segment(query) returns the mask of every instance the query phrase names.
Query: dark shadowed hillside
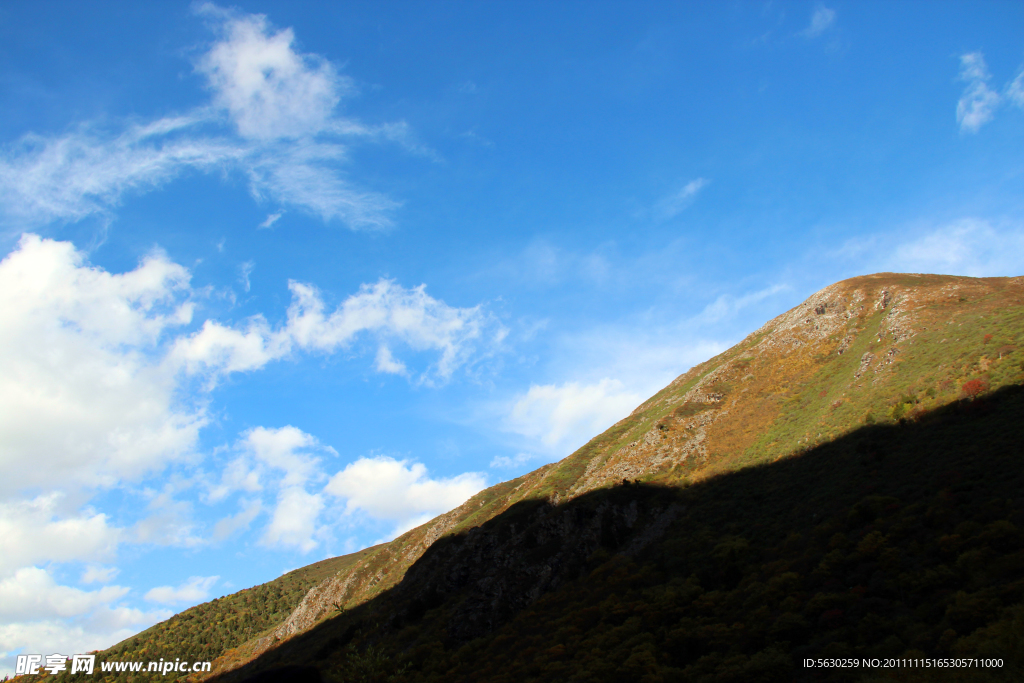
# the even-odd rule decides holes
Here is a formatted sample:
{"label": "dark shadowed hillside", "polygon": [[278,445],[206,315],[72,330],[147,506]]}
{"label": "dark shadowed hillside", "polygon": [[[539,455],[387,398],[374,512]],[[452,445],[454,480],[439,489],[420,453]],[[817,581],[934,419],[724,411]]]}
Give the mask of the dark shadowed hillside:
{"label": "dark shadowed hillside", "polygon": [[478,528],[438,540],[393,589],[370,602],[333,617],[222,680],[238,681],[291,664],[313,665],[335,680],[482,681],[758,681],[887,679],[884,669],[819,672],[801,668],[803,658],[1002,658],[1003,668],[967,671],[905,670],[890,673],[895,680],[1020,680],[1024,672],[1024,452],[1024,391],[1009,387],[983,399],[961,402],[925,413],[914,423],[866,427],[792,458],[727,474],[683,488],[630,483],[591,492],[565,503],[521,502]]}
{"label": "dark shadowed hillside", "polygon": [[295,665],[339,681],[870,680],[886,677],[885,670],[809,671],[797,664],[805,657],[1003,657],[1005,667],[997,671],[889,671],[900,680],[1018,680],[1024,630],[1021,478],[1024,411],[1019,387],[1024,378],[1024,279],[878,274],[836,283],[771,321],[734,347],[686,372],[620,422],[565,459],[481,492],[458,508],[384,545],[321,564],[319,582],[302,580],[253,622],[240,611],[254,600],[256,588],[195,608],[116,646],[102,657],[146,659],[182,655],[181,637],[206,637],[196,652],[217,653],[214,675],[233,682]]}

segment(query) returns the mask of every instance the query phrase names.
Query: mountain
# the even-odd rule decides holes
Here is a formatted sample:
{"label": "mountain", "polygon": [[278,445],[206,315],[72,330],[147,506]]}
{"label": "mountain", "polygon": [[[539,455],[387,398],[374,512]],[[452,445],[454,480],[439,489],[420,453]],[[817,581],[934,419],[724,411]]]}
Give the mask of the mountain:
{"label": "mountain", "polygon": [[1019,680],[1024,662],[1024,392],[1024,279],[884,274],[839,281],[767,323],[731,349],[689,370],[612,427],[567,458],[481,492],[456,509],[385,544],[299,570],[267,584],[192,608],[104,652],[100,659],[156,659],[162,656],[216,660],[213,675],[220,680],[467,680],[867,680],[885,669],[804,669],[803,658],[1001,657],[1002,667],[985,669],[900,669],[899,680]]}

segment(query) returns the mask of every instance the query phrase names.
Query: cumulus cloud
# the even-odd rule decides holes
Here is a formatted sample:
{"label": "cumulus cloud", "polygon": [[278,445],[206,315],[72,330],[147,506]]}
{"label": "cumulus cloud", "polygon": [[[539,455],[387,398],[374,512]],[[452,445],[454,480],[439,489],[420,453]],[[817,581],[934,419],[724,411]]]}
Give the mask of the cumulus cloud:
{"label": "cumulus cloud", "polygon": [[[332,448],[323,446],[312,436],[292,425],[279,428],[255,427],[243,433],[236,447],[240,455],[228,463],[223,471],[220,484],[212,488],[209,497],[211,501],[219,501],[236,492],[277,495],[270,511],[270,519],[262,537],[262,544],[274,547],[292,547],[307,553],[319,544],[314,538],[317,520],[323,507],[321,495],[308,492],[307,487],[326,478],[321,466],[321,459],[310,452],[315,450],[335,454]],[[241,528],[248,527],[264,508],[262,500],[255,498],[244,502],[240,512],[219,521],[214,527],[214,539],[222,540]]]}
{"label": "cumulus cloud", "polygon": [[[350,296],[332,313],[326,314],[324,300],[313,286],[292,281],[288,284],[293,296],[286,324],[274,329],[260,316],[249,319],[242,327],[230,327],[208,320],[199,331],[189,337],[178,340],[172,356],[192,372],[205,370],[215,374],[259,369],[273,360],[285,357],[295,349],[329,352],[348,347],[364,332],[382,341],[395,341],[418,351],[437,350],[441,357],[421,378],[427,381],[434,379],[447,380],[457,368],[467,363],[474,352],[496,346],[504,337],[506,330],[478,306],[471,308],[454,308],[426,294],[424,284],[408,290],[390,280],[382,280],[373,285],[362,285],[358,293]],[[378,351],[377,369],[384,372],[397,372],[400,366],[383,344]]]}
{"label": "cumulus cloud", "polygon": [[221,18],[218,28],[224,36],[198,61],[197,70],[205,75],[214,94],[214,103],[227,111],[242,136],[261,139],[304,136],[317,133],[330,125],[333,111],[344,93],[352,88],[350,79],[339,75],[329,62],[318,56],[297,53],[293,48],[294,36],[292,29],[275,31],[264,15],[247,15],[224,11],[210,4],[200,6],[201,13]]}
{"label": "cumulus cloud", "polygon": [[47,647],[46,653],[59,652],[66,654],[83,653],[109,646],[171,615],[170,611],[162,610],[148,612],[116,604],[128,594],[128,588],[118,586],[107,586],[97,590],[87,591],[59,584],[47,570],[34,566],[21,568],[0,580],[0,669],[14,671],[14,653],[25,650],[41,653]]}
{"label": "cumulus cloud", "polygon": [[[207,542],[195,518],[194,501],[181,498],[192,477],[164,477],[161,487],[153,487],[155,475],[180,474],[201,461],[196,449],[198,434],[208,421],[208,389],[228,373],[258,368],[301,351],[333,352],[365,338],[378,351],[375,366],[384,373],[406,365],[395,357],[402,349],[428,353],[437,360],[424,374],[424,381],[448,377],[499,342],[504,330],[481,307],[455,308],[427,295],[424,286],[408,289],[386,280],[363,287],[330,312],[314,287],[292,282],[293,301],[284,323],[273,328],[260,316],[235,326],[206,320],[196,330],[194,292],[188,270],[155,251],[131,271],[115,274],[93,266],[72,245],[27,234],[0,263],[0,448],[0,539],[0,580],[11,611],[0,617],[0,652],[39,643],[37,636],[64,629],[45,646],[104,647],[157,620],[157,614],[120,606],[121,588],[110,586],[92,591],[46,584],[49,603],[29,604],[17,590],[46,583],[52,564],[82,563],[82,584],[109,582],[117,571],[110,564],[124,544],[194,547]],[[220,520],[211,530],[216,541],[250,525],[264,509],[270,519],[260,538],[265,545],[309,551],[318,546],[318,520],[325,505],[323,457],[334,451],[291,425],[278,428],[256,427],[246,431],[211,478],[204,502],[217,503],[238,492],[244,496],[236,513]],[[118,525],[88,502],[114,486],[146,502]],[[189,585],[171,590],[164,586],[150,597],[186,596]],[[81,613],[46,612],[62,601]],[[442,481],[442,494],[467,480]],[[32,619],[19,617],[21,608],[36,610]],[[437,505],[445,507],[451,498],[440,494]],[[430,479],[417,483],[429,489]]]}
{"label": "cumulus cloud", "polygon": [[806,37],[811,38],[819,36],[834,23],[836,14],[835,10],[827,8],[823,6],[818,6],[813,12],[809,26],[802,32]]}
{"label": "cumulus cloud", "polygon": [[108,583],[115,578],[119,571],[118,567],[106,567],[98,565],[90,565],[83,571],[80,582],[84,584],[95,583]]}
{"label": "cumulus cloud", "polygon": [[263,543],[269,546],[293,547],[307,553],[317,547],[318,543],[313,537],[316,527],[316,521],[324,505],[322,497],[318,494],[312,494],[297,486],[284,489],[280,493],[270,522],[263,537]]}
{"label": "cumulus cloud", "polygon": [[[353,228],[375,229],[390,226],[389,212],[398,204],[378,193],[358,188],[342,176],[341,168],[348,163],[346,140],[354,137],[395,141],[419,152],[403,122],[371,126],[335,115],[336,106],[352,89],[351,82],[322,57],[296,52],[291,29],[275,30],[263,15],[248,15],[204,4],[199,11],[210,18],[218,37],[195,65],[212,92],[212,103],[181,115],[168,116],[141,124],[81,125],[66,134],[51,136],[30,134],[0,151],[0,209],[13,223],[28,227],[57,220],[74,221],[96,214],[110,214],[128,193],[149,191],[187,172],[236,172],[248,179],[251,193],[256,199],[294,206],[327,221],[338,220]],[[261,227],[270,227],[281,211],[271,214]]]}
{"label": "cumulus cloud", "polygon": [[568,382],[562,384],[532,385],[526,393],[515,401],[505,421],[505,430],[537,440],[559,457],[564,457],[593,437],[630,413],[645,398],[638,393],[628,390],[620,380],[604,378],[595,383],[587,384]]}
{"label": "cumulus cloud", "polygon": [[145,594],[144,599],[148,601],[168,605],[185,603],[194,604],[207,600],[210,594],[210,590],[220,577],[216,576],[205,577],[194,576],[176,587],[168,586],[161,586],[152,588]]}
{"label": "cumulus cloud", "polygon": [[0,620],[23,620],[35,618],[64,617],[79,615],[91,611],[100,606],[122,598],[128,591],[127,587],[107,586],[95,591],[85,591],[71,587],[58,585],[46,570],[34,566],[19,569],[10,577],[0,582]]}
{"label": "cumulus cloud", "polygon": [[708,185],[710,181],[703,178],[697,178],[687,183],[679,190],[661,200],[656,207],[657,214],[663,219],[669,219],[679,214],[692,203],[700,191]]}
{"label": "cumulus cloud", "polygon": [[16,500],[0,503],[0,536],[3,540],[4,551],[0,555],[0,577],[18,568],[39,563],[81,560],[104,560],[112,558],[123,537],[123,530],[110,524],[106,515],[87,509],[77,511],[64,494],[55,491],[27,500]]}
{"label": "cumulus cloud", "polygon": [[317,439],[290,425],[277,429],[270,429],[263,427],[257,427],[246,432],[243,436],[243,444],[254,456],[257,461],[282,473],[284,477],[276,479],[281,487],[302,486],[319,472],[319,459],[301,451],[318,446]]}
{"label": "cumulus cloud", "polygon": [[961,131],[974,132],[993,118],[994,111],[1000,101],[999,95],[988,87],[987,82],[991,78],[982,53],[976,52],[962,55],[959,79],[969,83],[957,104],[957,118]]}
{"label": "cumulus cloud", "polygon": [[191,321],[192,305],[179,296],[188,289],[188,272],[159,253],[149,257],[133,271],[116,275],[85,265],[82,255],[70,245],[27,235],[0,264],[0,354],[5,370],[0,377],[0,465],[5,473],[0,491],[60,486],[63,482],[105,487],[123,479],[133,479],[189,452],[205,419],[200,411],[175,404],[175,377],[153,355],[163,335]]}
{"label": "cumulus cloud", "polygon": [[0,624],[0,671],[15,672],[16,652],[41,653],[44,648],[47,654],[54,652],[65,654],[82,654],[108,647],[127,638],[156,623],[172,616],[173,612],[166,610],[145,611],[122,607],[101,607],[91,613],[78,618],[66,619],[46,619]]}
{"label": "cumulus cloud", "polygon": [[423,464],[381,456],[359,458],[332,477],[323,491],[345,501],[347,515],[361,512],[375,519],[389,521],[396,525],[396,535],[427,521],[436,515],[457,507],[486,486],[486,478],[480,473],[466,473],[450,478],[435,479],[428,476],[428,471]]}

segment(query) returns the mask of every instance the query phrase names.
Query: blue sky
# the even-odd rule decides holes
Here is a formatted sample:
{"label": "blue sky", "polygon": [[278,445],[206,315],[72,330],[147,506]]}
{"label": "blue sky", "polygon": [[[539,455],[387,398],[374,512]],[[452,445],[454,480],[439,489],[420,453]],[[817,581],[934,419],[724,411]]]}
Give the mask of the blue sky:
{"label": "blue sky", "polygon": [[678,375],[835,280],[880,270],[981,275],[1024,275],[1024,6],[1019,3],[277,3],[39,3],[0,5],[0,517],[0,668],[12,669],[16,653],[70,654],[107,646],[194,603],[272,579],[284,571],[380,542],[454,506],[480,489],[564,457]]}

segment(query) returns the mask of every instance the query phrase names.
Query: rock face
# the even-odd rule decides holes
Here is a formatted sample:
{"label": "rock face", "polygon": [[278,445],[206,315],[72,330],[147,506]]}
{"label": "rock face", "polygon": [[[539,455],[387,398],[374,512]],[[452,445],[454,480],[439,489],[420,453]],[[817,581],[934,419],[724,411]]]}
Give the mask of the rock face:
{"label": "rock face", "polygon": [[[216,663],[215,671],[231,668],[304,631],[339,610],[353,608],[392,587],[411,607],[392,617],[396,624],[412,620],[442,597],[462,591],[465,595],[447,632],[457,641],[487,631],[549,590],[574,577],[597,546],[598,538],[623,537],[621,552],[633,552],[661,532],[678,511],[671,509],[638,509],[627,502],[592,510],[583,505],[556,510],[552,505],[586,497],[587,492],[635,480],[668,485],[691,483],[759,462],[771,462],[845,433],[869,420],[898,420],[917,406],[932,407],[960,399],[959,385],[972,378],[982,378],[993,387],[1022,380],[1020,359],[1010,350],[1022,347],[1024,278],[988,278],[879,274],[840,282],[821,290],[796,307],[766,323],[733,348],[689,370],[617,424],[563,460],[481,492],[456,509],[384,545],[365,551],[360,560],[312,589],[284,623]],[[499,534],[488,532],[487,521],[513,508],[524,511],[522,524]],[[418,593],[406,595],[401,580],[408,573]]]}

